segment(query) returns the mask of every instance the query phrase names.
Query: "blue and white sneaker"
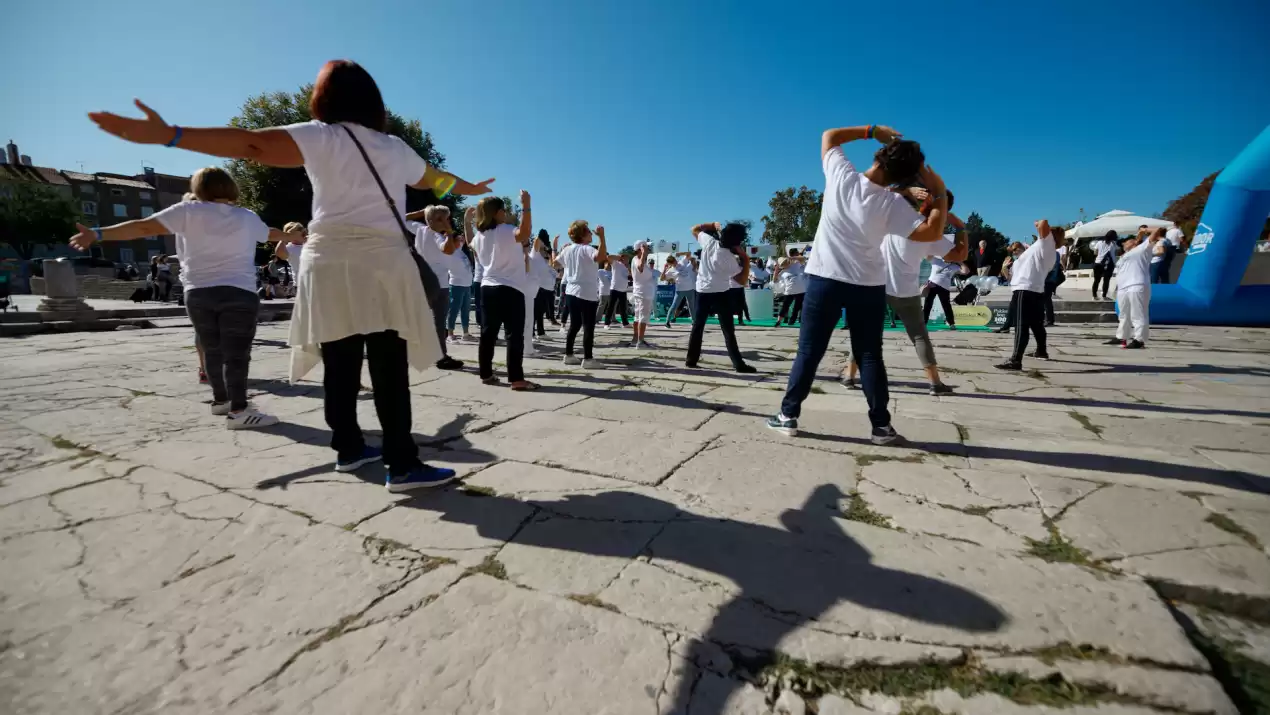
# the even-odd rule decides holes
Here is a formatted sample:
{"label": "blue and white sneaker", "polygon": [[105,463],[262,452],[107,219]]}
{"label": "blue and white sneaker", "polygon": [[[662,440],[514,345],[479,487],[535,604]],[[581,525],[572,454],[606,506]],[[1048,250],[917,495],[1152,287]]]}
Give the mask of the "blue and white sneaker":
{"label": "blue and white sneaker", "polygon": [[786,418],[781,413],[768,419],[766,425],[771,429],[788,436],[796,436],[798,424],[796,419]]}
{"label": "blue and white sneaker", "polygon": [[346,461],[341,459],[337,459],[335,470],[342,473],[352,472],[370,463],[382,460],[382,450],[378,448],[364,445],[361,455],[354,459]]}
{"label": "blue and white sneaker", "polygon": [[387,475],[385,485],[388,491],[394,493],[403,492],[418,489],[432,488],[446,484],[456,479],[456,471],[446,468],[434,467],[424,464],[404,475],[399,476]]}

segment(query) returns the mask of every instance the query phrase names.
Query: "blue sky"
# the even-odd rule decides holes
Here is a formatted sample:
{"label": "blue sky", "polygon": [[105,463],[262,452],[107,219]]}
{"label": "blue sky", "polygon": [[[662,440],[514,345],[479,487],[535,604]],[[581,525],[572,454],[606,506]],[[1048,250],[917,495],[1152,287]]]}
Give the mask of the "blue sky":
{"label": "blue sky", "polygon": [[[196,154],[121,142],[96,131],[84,115],[92,109],[131,110],[130,98],[139,96],[175,124],[223,125],[249,95],[309,83],[327,58],[353,58],[372,71],[393,111],[422,120],[456,173],[475,181],[496,175],[499,194],[532,191],[536,224],[558,234],[576,217],[605,224],[615,245],[645,237],[683,239],[697,222],[750,217],[758,229],[772,192],[793,184],[823,188],[818,155],[819,134],[830,126],[889,123],[923,144],[927,157],[957,195],[956,213],[976,211],[1012,238],[1026,238],[1036,217],[1062,222],[1118,208],[1152,215],[1229,160],[1270,121],[1270,45],[1260,36],[1270,24],[1270,2],[1218,0],[906,3],[792,2],[487,2],[477,3],[221,0],[215,4],[20,0],[7,6],[0,97],[0,142],[12,138],[40,165],[87,171],[139,172],[143,162],[169,173],[187,173],[211,161]],[[854,161],[866,163],[875,146],[862,142],[847,149]]]}

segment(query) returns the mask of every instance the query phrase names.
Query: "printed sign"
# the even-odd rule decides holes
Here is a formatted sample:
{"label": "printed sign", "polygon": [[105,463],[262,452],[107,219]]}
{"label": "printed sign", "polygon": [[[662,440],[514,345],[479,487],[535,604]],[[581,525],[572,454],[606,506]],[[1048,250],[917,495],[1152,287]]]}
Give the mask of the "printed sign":
{"label": "printed sign", "polygon": [[1201,222],[1197,227],[1190,247],[1187,253],[1188,256],[1193,256],[1204,252],[1214,239],[1214,232],[1212,228]]}
{"label": "printed sign", "polygon": [[[972,327],[973,326],[979,327],[991,325],[995,320],[994,310],[984,305],[969,306],[953,305],[953,312],[958,326]],[[1004,310],[1000,323],[1004,325]]]}

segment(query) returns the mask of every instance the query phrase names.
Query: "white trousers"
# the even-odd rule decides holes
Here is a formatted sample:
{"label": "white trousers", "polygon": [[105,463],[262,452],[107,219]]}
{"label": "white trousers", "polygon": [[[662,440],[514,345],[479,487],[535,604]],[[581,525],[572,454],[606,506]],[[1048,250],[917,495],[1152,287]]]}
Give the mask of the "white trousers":
{"label": "white trousers", "polygon": [[534,321],[533,310],[533,294],[537,292],[536,286],[529,292],[522,291],[525,304],[524,337],[524,352],[526,355],[530,354],[534,351],[533,342],[533,325]]}
{"label": "white trousers", "polygon": [[1135,287],[1117,291],[1116,297],[1119,309],[1119,324],[1116,335],[1117,340],[1127,341],[1131,339],[1145,343],[1149,335],[1149,314],[1148,309],[1150,298],[1150,289],[1145,287]]}

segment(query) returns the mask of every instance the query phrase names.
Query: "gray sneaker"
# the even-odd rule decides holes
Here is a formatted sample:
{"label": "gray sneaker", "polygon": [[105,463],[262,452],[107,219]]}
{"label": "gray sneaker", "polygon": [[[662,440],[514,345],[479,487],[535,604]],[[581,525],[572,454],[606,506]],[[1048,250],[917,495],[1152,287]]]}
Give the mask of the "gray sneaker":
{"label": "gray sneaker", "polygon": [[903,441],[903,437],[899,435],[891,425],[884,426],[886,427],[872,429],[871,441],[874,445],[885,446],[896,444]]}
{"label": "gray sneaker", "polygon": [[568,365],[580,365],[584,362],[578,357],[573,355],[566,355],[563,359],[563,364]]}
{"label": "gray sneaker", "polygon": [[656,349],[656,346],[646,341],[640,340],[637,347],[645,349]]}
{"label": "gray sneaker", "polygon": [[592,370],[593,369],[602,369],[605,367],[604,363],[597,359],[591,358],[593,359],[584,359],[581,364],[584,369]]}

